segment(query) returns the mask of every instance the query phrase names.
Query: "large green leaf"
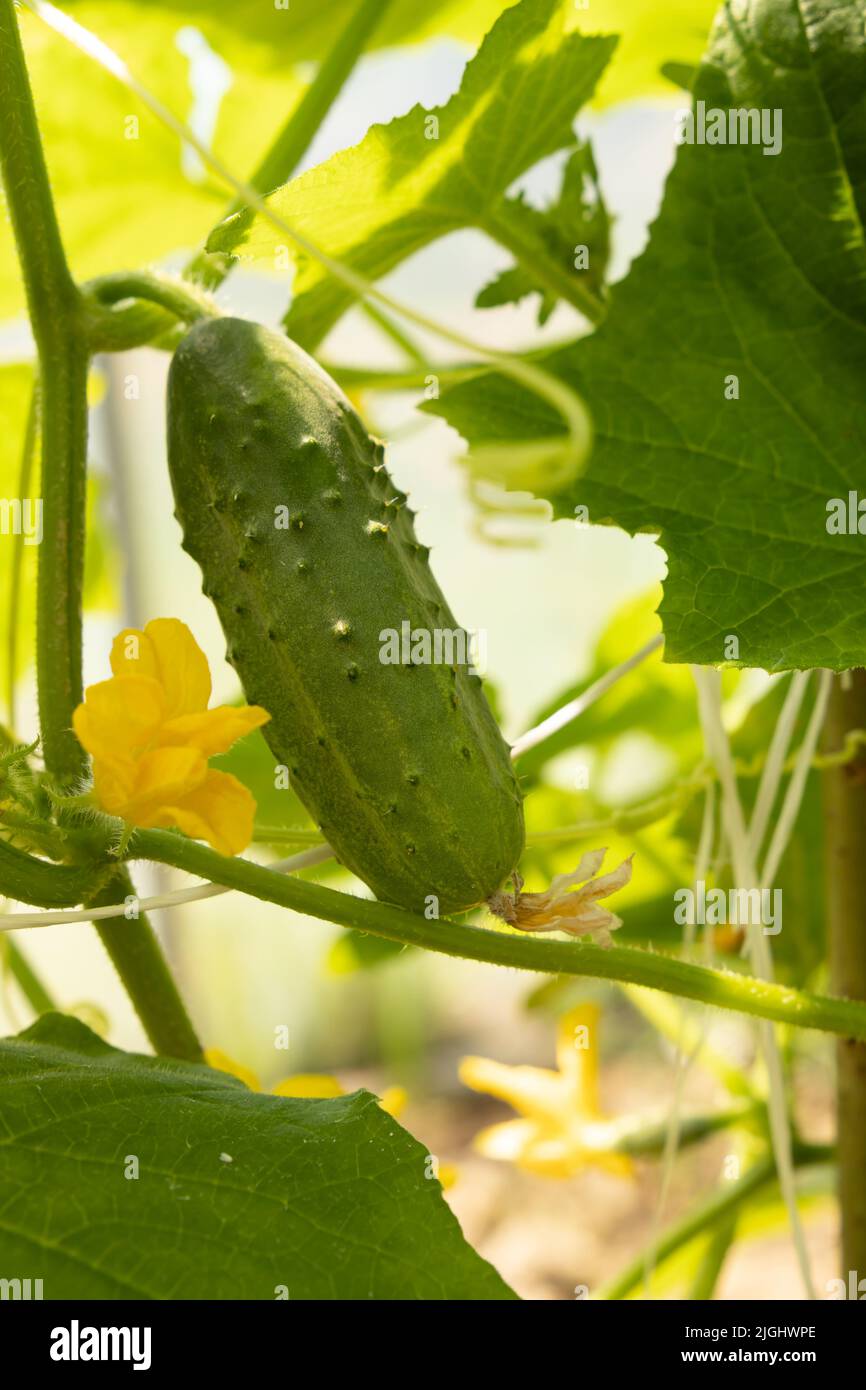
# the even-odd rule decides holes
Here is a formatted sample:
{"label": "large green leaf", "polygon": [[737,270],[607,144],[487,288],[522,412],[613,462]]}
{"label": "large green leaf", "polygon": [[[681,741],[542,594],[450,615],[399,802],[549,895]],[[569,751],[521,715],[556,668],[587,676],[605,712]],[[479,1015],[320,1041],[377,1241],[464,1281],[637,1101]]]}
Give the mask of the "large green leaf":
{"label": "large green leaf", "polygon": [[[648,250],[613,296],[608,321],[592,337],[549,358],[549,366],[579,390],[594,413],[598,440],[586,476],[552,499],[560,516],[583,504],[594,521],[613,520],[633,532],[658,529],[670,562],[662,606],[667,660],[718,663],[730,655],[725,639],[737,636],[741,664],[778,670],[819,665],[840,669],[866,662],[866,555],[862,536],[827,534],[827,502],[863,485],[866,444],[866,256],[863,213],[866,202],[866,3],[816,0],[805,9],[794,0],[758,0],[743,10],[723,12],[694,94],[710,108],[781,109],[785,118],[783,151],[771,158],[758,145],[687,145],[681,150]],[[426,407],[444,416],[472,442],[529,438],[562,429],[552,412],[509,381],[488,374],[457,386]],[[726,379],[739,381],[739,399],[726,399]]]}
{"label": "large green leaf", "polygon": [[430,1166],[424,1149],[364,1092],[332,1100],[288,1099],[254,1093],[229,1076],[208,1068],[127,1054],[110,1047],[75,1019],[50,1013],[17,1038],[0,1042],[0,1231],[5,1275],[40,1273],[46,1298],[271,1299],[286,1295],[295,1299],[506,1299],[515,1297],[492,1268],[466,1244],[435,1179],[424,1176]]}
{"label": "large green leaf", "polygon": [[[517,177],[549,154],[575,145],[572,123],[582,104],[588,99],[615,46],[615,39],[567,33],[562,0],[524,0],[502,15],[465,71],[460,90],[443,106],[430,113],[419,105],[386,126],[374,126],[358,146],[340,153],[272,194],[270,205],[290,226],[373,281],[420,248],[458,228],[475,226],[510,245],[517,235],[538,276],[550,256],[544,239],[519,216],[504,194]],[[352,293],[311,258],[299,259],[294,301],[286,321],[291,336],[309,347],[318,342],[352,302]],[[263,217],[245,210],[221,225],[209,238],[208,249],[266,259],[271,266],[287,237]],[[558,271],[576,275],[569,260]]]}

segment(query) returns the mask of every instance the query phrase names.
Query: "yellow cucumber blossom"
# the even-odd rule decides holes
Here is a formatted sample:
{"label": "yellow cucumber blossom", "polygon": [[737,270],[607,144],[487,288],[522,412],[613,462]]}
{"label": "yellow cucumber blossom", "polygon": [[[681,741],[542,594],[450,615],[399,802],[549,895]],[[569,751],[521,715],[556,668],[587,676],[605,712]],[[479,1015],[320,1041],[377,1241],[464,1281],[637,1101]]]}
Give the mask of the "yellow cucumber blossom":
{"label": "yellow cucumber blossom", "polygon": [[142,829],[177,827],[190,837],[205,840],[220,853],[233,856],[246,848],[252,837],[256,801],[236,777],[209,767],[208,758],[227,751],[237,739],[268,722],[270,715],[258,706],[209,708],[211,678],[207,660],[185,623],[167,617],[148,622],[143,631],[128,628],[115,637],[111,653],[112,678],[87,687],[84,702],[74,711],[73,726],[77,737],[92,759],[95,798],[104,811]]}
{"label": "yellow cucumber blossom", "polygon": [[[590,935],[598,945],[606,948],[611,945],[610,932],[622,925],[622,919],[599,904],[599,900],[610,896],[629,883],[632,875],[632,854],[613,871],[601,877],[597,876],[607,852],[605,848],[584,853],[574,872],[556,876],[546,891],[523,893],[523,879],[517,874],[513,875],[514,895],[498,891],[487,900],[490,910],[510,925],[527,932],[562,931],[574,936]],[[582,884],[576,891],[571,891],[576,884]]]}
{"label": "yellow cucumber blossom", "polygon": [[[311,1099],[328,1099],[346,1095],[345,1091],[340,1081],[331,1074],[305,1073],[296,1073],[285,1078],[276,1083],[271,1093],[280,1097]],[[237,1062],[219,1049],[207,1048],[203,1053],[206,1064],[213,1069],[223,1071],[241,1081],[252,1091],[261,1093],[261,1084],[256,1074],[250,1069]],[[379,1107],[396,1119],[404,1109],[408,1099],[406,1091],[397,1085],[385,1088],[379,1100]]]}
{"label": "yellow cucumber blossom", "polygon": [[612,1150],[621,1133],[621,1125],[604,1116],[599,1107],[598,1080],[599,1074],[598,1007],[587,1003],[565,1014],[558,1022],[556,1052],[558,1071],[528,1066],[510,1066],[480,1057],[465,1057],[459,1068],[460,1079],[473,1090],[496,1097],[512,1106],[521,1117],[488,1127],[476,1136],[475,1148],[484,1155],[548,1177],[569,1178],[591,1165],[623,1178],[633,1174],[631,1159]]}

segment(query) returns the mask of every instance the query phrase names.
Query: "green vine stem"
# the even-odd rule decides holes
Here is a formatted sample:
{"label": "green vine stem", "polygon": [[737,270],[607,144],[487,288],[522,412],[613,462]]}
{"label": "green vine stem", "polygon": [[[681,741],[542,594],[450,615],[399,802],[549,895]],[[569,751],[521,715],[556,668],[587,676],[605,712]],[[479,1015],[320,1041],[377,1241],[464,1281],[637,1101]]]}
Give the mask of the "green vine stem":
{"label": "green vine stem", "polygon": [[[95,922],[96,930],[129,995],[150,1042],[156,1053],[183,1060],[202,1061],[202,1049],[155,934],[146,917],[142,915],[132,920],[119,919]],[[116,874],[105,887],[88,901],[87,906],[97,908],[135,895],[133,885],[126,867],[119,866]]]}
{"label": "green vine stem", "polygon": [[5,964],[24,997],[37,1015],[55,1010],[57,1006],[38,975],[26,957],[10,938],[0,938],[0,958]]}
{"label": "green vine stem", "polygon": [[[20,627],[19,618],[24,557],[25,538],[22,531],[13,538],[7,619],[8,629],[6,653],[8,665],[6,687],[6,706],[9,726],[13,733],[16,725],[16,692]],[[31,492],[33,471],[39,434],[39,394],[38,371],[34,369],[33,380],[21,456],[18,481],[18,495],[23,501]]]}
{"label": "green vine stem", "polygon": [[[39,360],[42,460],[43,540],[40,548],[37,605],[37,677],[42,749],[47,769],[60,787],[77,784],[87,775],[87,759],[72,730],[72,713],[82,696],[82,601],[86,524],[87,394],[89,354],[85,300],[72,279],[60,237],[13,0],[0,0],[0,166],[25,286],[30,317]],[[146,918],[100,931],[155,1048],[183,1058],[200,1058],[201,1049]],[[125,869],[99,891],[126,896],[132,890]],[[112,937],[123,930],[122,946]]]}
{"label": "green vine stem", "polygon": [[761,1018],[854,1037],[866,1041],[866,1004],[812,994],[766,981],[684,962],[672,957],[632,947],[613,947],[607,950],[590,945],[540,939],[525,934],[480,928],[449,921],[432,921],[400,908],[361,898],[278,873],[241,858],[226,858],[198,843],[171,832],[152,830],[136,832],[128,848],[128,858],[154,860],[306,915],[395,941],[453,956],[542,973],[584,976],[640,985]]}
{"label": "green vine stem", "polygon": [[688,1296],[688,1301],[709,1301],[713,1299],[723,1268],[736,1236],[740,1210],[735,1209],[719,1222],[711,1234],[690,1288]]}
{"label": "green vine stem", "polygon": [[166,311],[159,319],[163,330],[170,329],[179,321],[184,324],[191,324],[204,317],[215,317],[218,311],[209,294],[179,277],[150,271],[109,273],[84,284],[82,288],[85,329],[90,352],[111,351],[127,345],[131,324],[133,336],[142,330],[134,325],[154,322],[148,312],[135,303],[124,313],[118,313],[108,307],[126,301],[144,301]]}
{"label": "green vine stem", "polygon": [[67,266],[53,204],[13,2],[0,0],[0,155],[6,199],[17,244],[40,365],[41,387],[43,536],[40,549],[37,604],[40,638],[37,654],[40,722],[45,760],[60,782],[74,781],[85,772],[84,754],[71,730],[70,715],[81,696],[81,602],[84,540],[88,354],[81,323],[80,297]]}
{"label": "green vine stem", "polygon": [[[866,761],[862,760],[824,773],[825,873],[831,980],[835,993],[853,1000],[866,1000],[866,898],[864,894],[864,866],[866,862]],[[837,1102],[839,1191],[842,1228],[842,1270],[866,1274],[866,1060],[866,1043],[853,1035],[837,1041]],[[838,681],[834,682],[825,723],[825,746],[831,751],[842,747],[850,730],[866,725],[866,670],[852,671],[848,688]]]}

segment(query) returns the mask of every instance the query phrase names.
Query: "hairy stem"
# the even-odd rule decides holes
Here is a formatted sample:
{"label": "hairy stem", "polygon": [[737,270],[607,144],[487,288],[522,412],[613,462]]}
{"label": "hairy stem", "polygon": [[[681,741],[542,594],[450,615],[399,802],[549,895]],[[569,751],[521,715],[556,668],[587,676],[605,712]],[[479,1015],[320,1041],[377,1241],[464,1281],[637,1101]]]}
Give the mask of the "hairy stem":
{"label": "hairy stem", "polygon": [[[21,597],[21,583],[23,574],[25,537],[22,529],[13,539],[7,621],[8,627],[6,656],[8,665],[6,691],[7,716],[10,729],[14,732],[17,720],[16,693],[20,627],[19,616]],[[39,394],[38,371],[34,371],[34,375],[22,449],[18,483],[18,496],[22,501],[30,495],[39,429]]]}
{"label": "hairy stem", "polygon": [[[191,324],[202,318],[216,316],[217,310],[209,295],[197,287],[172,276],[155,272],[141,271],[106,274],[83,285],[87,337],[91,351],[110,351],[126,345],[131,331],[134,337],[145,327],[159,325],[162,331],[170,330],[176,323]],[[142,301],[159,308],[158,318],[154,319],[149,308],[134,304],[119,314],[108,307],[127,300]]]}
{"label": "hairy stem", "polygon": [[127,853],[130,859],[148,859],[169,864],[198,876],[307,915],[389,939],[450,955],[525,970],[607,979],[636,984],[762,1018],[866,1039],[866,1005],[840,999],[828,998],[768,982],[687,963],[668,956],[630,947],[614,947],[606,950],[591,945],[544,940],[524,934],[473,927],[450,921],[432,921],[401,908],[360,898],[280,874],[240,858],[229,858],[172,832],[137,831]]}
{"label": "hairy stem", "polygon": [[[82,697],[82,603],[86,522],[87,392],[89,352],[84,301],[71,276],[60,237],[24,55],[12,0],[0,0],[0,163],[39,359],[42,453],[43,538],[40,549],[37,604],[37,676],[42,749],[47,769],[61,786],[75,783],[87,774],[87,758],[72,729],[72,713]],[[199,1057],[200,1049],[155,937],[145,919],[127,923],[121,948],[105,942],[155,1047],[181,1057]],[[113,896],[132,892],[125,869],[108,887]]]}
{"label": "hairy stem", "polygon": [[[202,1049],[155,934],[146,917],[140,916],[136,919],[95,923],[99,936],[129,995],[150,1042],[157,1053],[184,1060],[202,1061]],[[121,867],[116,875],[87,905],[98,907],[135,895],[128,871]]]}
{"label": "hairy stem", "polygon": [[15,236],[39,358],[42,399],[42,471],[43,537],[40,549],[37,607],[39,634],[37,657],[40,723],[45,761],[59,781],[72,781],[84,772],[84,755],[71,730],[71,713],[81,696],[81,578],[83,563],[87,419],[86,394],[88,355],[81,324],[80,297],[68,268],[53,204],[23,52],[12,0],[0,0],[0,157],[7,203]]}
{"label": "hairy stem", "polygon": [[[866,761],[828,771],[824,777],[825,873],[831,978],[834,990],[845,998],[866,1001],[866,891],[863,884],[866,861]],[[837,1044],[838,1166],[842,1232],[842,1274],[855,1269],[861,1276],[866,1270],[866,1058],[866,1043],[853,1037],[842,1037]],[[849,730],[866,724],[866,671],[853,671],[847,690],[838,680],[833,684],[825,727],[825,742],[829,751],[841,747]]]}

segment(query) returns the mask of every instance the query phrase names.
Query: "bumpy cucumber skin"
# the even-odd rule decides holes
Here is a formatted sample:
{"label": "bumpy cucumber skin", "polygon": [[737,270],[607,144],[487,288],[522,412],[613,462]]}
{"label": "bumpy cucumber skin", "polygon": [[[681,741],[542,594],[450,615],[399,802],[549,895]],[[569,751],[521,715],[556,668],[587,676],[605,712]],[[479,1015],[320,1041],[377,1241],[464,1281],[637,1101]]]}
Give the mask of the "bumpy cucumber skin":
{"label": "bumpy cucumber skin", "polygon": [[[484,901],[515,868],[524,844],[522,800],[507,748],[484,696],[480,679],[464,666],[381,664],[381,630],[458,628],[414,531],[412,513],[385,470],[382,445],[372,440],[346,398],[314,361],[282,335],[245,320],[218,318],[196,323],[177,348],[169,374],[168,417],[169,465],[184,545],[203,570],[203,589],[217,607],[229,653],[249,701],[264,706],[273,717],[263,732],[277,760],[288,767],[294,788],[340,859],[383,900],[423,910],[433,894],[443,914]],[[288,508],[289,529],[275,526],[277,508]]]}

